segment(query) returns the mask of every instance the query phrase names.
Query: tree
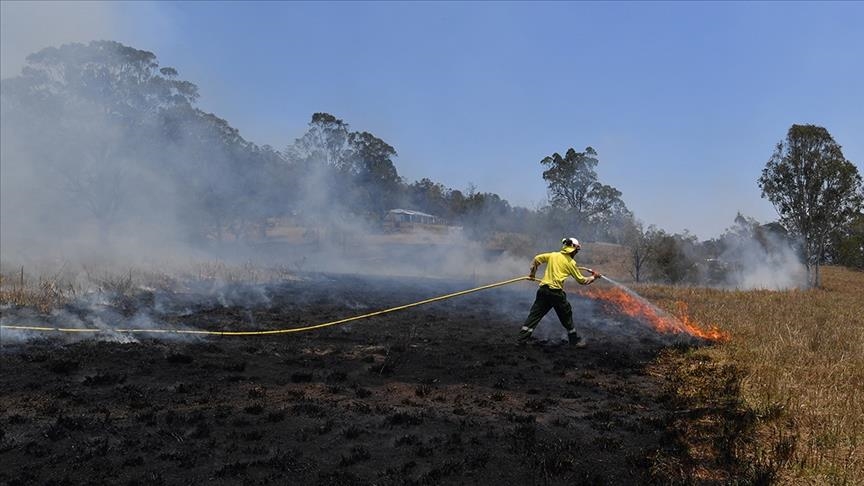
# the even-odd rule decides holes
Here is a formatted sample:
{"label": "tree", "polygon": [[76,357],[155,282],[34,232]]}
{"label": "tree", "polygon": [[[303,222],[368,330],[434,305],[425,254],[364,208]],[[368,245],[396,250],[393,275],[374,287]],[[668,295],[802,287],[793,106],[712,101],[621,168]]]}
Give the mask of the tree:
{"label": "tree", "polygon": [[645,229],[640,221],[631,218],[629,221],[625,222],[623,234],[624,243],[630,247],[630,262],[631,264],[630,273],[636,282],[640,282],[644,276],[646,264],[651,261],[656,250],[661,233],[656,227],[652,225]]}
{"label": "tree", "polygon": [[328,113],[315,113],[309,125],[309,130],[285,150],[288,158],[304,177],[305,194],[304,199],[306,209],[320,215],[330,212],[331,216],[337,216],[343,212],[378,217],[394,205],[403,189],[403,184],[392,160],[398,155],[395,148],[369,132],[351,132],[347,123]]}
{"label": "tree", "polygon": [[650,260],[655,273],[655,277],[672,284],[676,284],[694,278],[697,267],[692,256],[698,243],[695,237],[687,233],[670,235],[661,230],[652,235],[652,252]]}
{"label": "tree", "polygon": [[[220,239],[225,229],[239,238],[254,233],[263,234],[270,217],[287,211],[294,196],[293,173],[281,153],[247,142],[228,121],[194,107],[198,94],[195,84],[179,79],[177,69],[159,66],[155,54],[107,40],[45,49],[30,55],[21,75],[0,82],[3,140],[3,175],[12,174],[12,180],[3,180],[3,198],[20,199],[21,187],[28,187],[30,199],[40,200],[38,219],[69,226],[65,232],[89,231],[88,223],[94,222],[104,237],[111,235],[121,236],[137,228],[158,228],[158,232],[145,232],[157,239],[166,236],[195,241],[205,238]],[[5,170],[15,164],[16,170]]]}
{"label": "tree", "polygon": [[511,208],[508,202],[495,193],[478,193],[472,186],[466,201],[466,213],[462,215],[461,222],[466,223],[468,236],[476,240],[487,240],[496,232],[509,229],[507,225],[511,212]]}
{"label": "tree", "polygon": [[[106,241],[112,227],[116,224],[118,215],[123,208],[126,194],[132,182],[132,176],[124,165],[118,162],[118,158],[123,157],[123,147],[110,137],[100,138],[94,137],[84,129],[81,123],[75,129],[78,135],[90,135],[86,138],[82,137],[81,142],[73,151],[67,152],[67,156],[76,156],[80,158],[74,166],[63,165],[58,169],[66,181],[64,185],[72,199],[84,207],[97,223],[102,241]],[[66,148],[73,144],[68,143]]]}
{"label": "tree", "polygon": [[302,180],[299,186],[298,200],[304,216],[310,225],[318,226],[328,224],[332,218],[341,218],[343,211],[353,206],[350,200],[352,189],[349,184],[350,160],[351,152],[349,142],[350,133],[348,124],[328,113],[314,113],[307,132],[287,147],[284,152],[291,166]]}
{"label": "tree", "polygon": [[373,214],[383,214],[387,209],[391,209],[398,194],[399,185],[401,181],[392,160],[397,154],[396,150],[381,139],[376,137],[370,133],[364,132],[353,132],[349,134],[349,145],[351,149],[351,171],[357,187],[362,194],[360,204]]}
{"label": "tree", "polygon": [[74,106],[76,102],[85,101],[98,104],[105,114],[133,125],[145,119],[147,115],[155,115],[159,110],[179,105],[190,106],[198,97],[198,88],[193,83],[176,79],[177,71],[169,67],[160,68],[155,55],[151,52],[133,48],[114,41],[93,41],[86,45],[78,43],[66,44],[58,48],[49,47],[27,56],[27,66],[21,71],[34,93],[51,96],[63,96],[67,105]]}
{"label": "tree", "polygon": [[864,270],[864,213],[858,213],[850,224],[846,226],[840,231],[832,235],[832,242],[828,256],[833,264],[842,265],[860,270]]}
{"label": "tree", "polygon": [[342,120],[328,113],[314,113],[309,124],[309,130],[300,138],[296,139],[294,143],[286,149],[287,156],[296,162],[302,162],[308,164],[321,163],[327,167],[339,170],[346,170],[350,164],[349,125]]}
{"label": "tree", "polygon": [[573,230],[582,231],[585,223],[603,224],[616,214],[627,213],[627,207],[620,198],[622,193],[613,187],[600,183],[595,169],[599,162],[596,151],[591,147],[587,147],[584,152],[577,152],[571,147],[563,157],[556,153],[541,160],[541,165],[545,167],[542,177],[546,182],[551,205],[568,209],[573,219]]}
{"label": "tree", "polygon": [[4,131],[4,143],[13,138],[18,149],[3,158],[3,164],[34,164],[44,179],[31,189],[30,197],[50,201],[42,204],[51,210],[44,216],[80,227],[81,217],[71,210],[77,206],[84,210],[97,225],[104,240],[112,228],[122,221],[145,218],[148,213],[157,214],[159,207],[141,208],[146,195],[159,202],[159,184],[148,187],[141,183],[142,175],[160,172],[151,170],[165,158],[158,152],[164,146],[161,115],[167,111],[191,113],[198,94],[195,84],[177,79],[177,70],[168,67],[159,69],[155,54],[111,41],[96,41],[88,44],[67,44],[58,48],[50,47],[29,55],[21,75],[2,81],[3,125],[15,126],[14,130]]}
{"label": "tree", "polygon": [[850,223],[853,217],[860,211],[864,197],[862,190],[862,180],[855,166],[844,157],[841,148],[825,128],[813,125],[792,125],[785,139],[778,143],[773,154],[767,163],[758,182],[763,198],[767,198],[775,207],[784,226],[802,240],[804,257],[810,286],[820,286],[819,267],[824,257],[831,236]]}
{"label": "tree", "polygon": [[429,213],[438,216],[448,216],[448,203],[447,199],[448,189],[440,183],[436,183],[426,177],[409,185],[407,189],[408,201],[408,205],[421,211]]}

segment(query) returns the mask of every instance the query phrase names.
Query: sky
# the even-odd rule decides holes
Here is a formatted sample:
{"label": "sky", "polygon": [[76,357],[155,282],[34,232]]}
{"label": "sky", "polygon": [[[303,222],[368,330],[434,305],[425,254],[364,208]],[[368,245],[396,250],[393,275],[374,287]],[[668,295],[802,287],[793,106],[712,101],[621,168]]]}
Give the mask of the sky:
{"label": "sky", "polygon": [[314,112],[328,112],[347,122],[353,130],[371,132],[397,149],[396,169],[409,183],[425,177],[453,189],[494,192],[514,205],[536,209],[548,201],[540,160],[549,155],[592,146],[599,154],[599,181],[616,187],[638,220],[674,233],[688,231],[703,240],[721,235],[739,212],[764,223],[778,219],[775,209],[761,195],[756,182],[774,149],[792,124],[823,125],[843,148],[844,155],[864,173],[864,19],[864,2],[178,2],[17,2],[0,1],[0,78],[19,74],[27,54],[64,43],[108,39],[155,53],[161,66],[175,67],[182,78],[200,86],[199,108],[228,120],[247,140],[281,150],[303,134]]}

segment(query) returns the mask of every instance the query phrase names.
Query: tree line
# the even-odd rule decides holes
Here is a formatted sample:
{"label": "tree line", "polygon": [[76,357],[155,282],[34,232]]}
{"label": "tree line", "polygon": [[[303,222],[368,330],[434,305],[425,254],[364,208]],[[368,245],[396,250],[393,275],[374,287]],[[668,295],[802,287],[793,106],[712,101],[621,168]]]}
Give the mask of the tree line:
{"label": "tree line", "polygon": [[430,213],[463,227],[467,236],[482,241],[508,234],[531,252],[564,234],[625,245],[631,250],[631,272],[634,280],[649,278],[676,283],[690,281],[705,273],[698,264],[729,251],[745,233],[768,244],[768,234],[800,239],[801,258],[814,270],[824,261],[864,268],[864,230],[860,176],[824,128],[793,125],[785,141],[779,143],[758,182],[764,194],[778,208],[779,224],[766,227],[740,215],[726,235],[704,243],[689,234],[669,234],[653,226],[644,227],[628,209],[619,190],[598,180],[599,154],[590,146],[579,152],[572,148],[540,158],[539,167],[548,190],[548,204],[538,208],[513,207],[506,199],[470,185],[462,191],[425,178],[410,183],[399,175],[395,162],[398,155],[393,145],[367,131],[354,131],[348,123],[329,113],[313,113],[306,132],[280,149],[247,141],[228,121],[196,107],[199,96],[197,85],[181,78],[174,67],[160,67],[155,54],[108,40],[46,48],[29,56],[22,73],[1,83],[4,189],[18,196],[26,184],[39,181],[27,194],[33,198],[33,218],[54,218],[60,231],[91,220],[106,239],[114,232],[128,230],[130,222],[142,227],[172,226],[180,237],[194,243],[263,234],[272,219],[288,217],[308,222],[348,219],[374,229],[387,210],[400,207]]}
{"label": "tree line", "polygon": [[280,149],[247,141],[228,121],[196,107],[199,96],[197,85],[181,78],[174,67],[160,67],[155,54],[111,41],[95,41],[88,44],[69,44],[32,53],[20,75],[2,81],[3,161],[11,180],[16,178],[19,167],[26,165],[40,174],[45,196],[68,212],[70,225],[83,219],[92,220],[106,236],[130,219],[159,221],[173,208],[186,237],[193,240],[233,238],[264,230],[269,219],[282,216],[318,221],[339,217],[360,220],[372,225],[389,209],[402,207],[430,213],[464,227],[470,236],[481,240],[496,232],[553,230],[556,235],[564,225],[598,239],[611,235],[613,219],[629,214],[616,189],[600,184],[593,169],[598,162],[592,148],[579,155],[571,149],[563,158],[555,154],[542,160],[544,176],[556,194],[549,207],[537,210],[515,207],[496,193],[482,192],[472,185],[463,190],[450,188],[428,178],[410,182],[400,176],[394,162],[398,153],[391,144],[367,131],[354,131],[346,122],[329,113],[314,113],[304,134]]}

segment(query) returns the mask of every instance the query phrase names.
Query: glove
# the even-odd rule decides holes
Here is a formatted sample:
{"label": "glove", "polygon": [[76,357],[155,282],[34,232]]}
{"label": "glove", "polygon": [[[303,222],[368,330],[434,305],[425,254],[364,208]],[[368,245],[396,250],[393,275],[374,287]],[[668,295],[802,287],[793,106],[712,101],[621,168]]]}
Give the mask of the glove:
{"label": "glove", "polygon": [[536,280],[536,277],[534,273],[529,273],[529,278],[533,280]]}

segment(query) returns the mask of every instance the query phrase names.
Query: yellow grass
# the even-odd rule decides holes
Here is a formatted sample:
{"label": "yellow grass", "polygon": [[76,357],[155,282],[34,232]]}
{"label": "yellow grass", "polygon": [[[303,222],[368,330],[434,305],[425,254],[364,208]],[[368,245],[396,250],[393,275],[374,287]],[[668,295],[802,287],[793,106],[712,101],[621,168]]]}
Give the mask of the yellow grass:
{"label": "yellow grass", "polygon": [[716,363],[731,363],[741,369],[740,400],[757,416],[753,442],[746,450],[738,451],[739,458],[765,462],[783,456],[776,465],[778,482],[784,484],[864,484],[864,273],[838,268],[824,268],[824,288],[804,291],[726,291],[713,289],[648,286],[638,288],[642,295],[674,313],[678,300],[688,304],[691,317],[703,324],[712,324],[731,333],[732,338],[729,342],[692,353]]}
{"label": "yellow grass", "polygon": [[49,312],[53,309],[67,302],[75,292],[73,288],[62,283],[56,278],[43,279],[33,282],[26,280],[22,274],[11,276],[0,274],[0,305],[9,305],[23,307],[32,307],[42,312]]}

